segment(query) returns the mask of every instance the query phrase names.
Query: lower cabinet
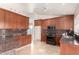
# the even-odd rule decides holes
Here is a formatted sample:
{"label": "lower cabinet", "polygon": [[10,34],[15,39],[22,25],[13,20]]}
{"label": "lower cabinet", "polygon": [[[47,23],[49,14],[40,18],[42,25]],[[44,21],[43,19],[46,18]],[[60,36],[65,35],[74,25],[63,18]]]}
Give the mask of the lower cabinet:
{"label": "lower cabinet", "polygon": [[31,35],[18,35],[17,37],[16,35],[14,39],[12,39],[0,40],[0,53],[2,53],[6,51],[12,50],[13,49],[18,48],[31,43]]}
{"label": "lower cabinet", "polygon": [[4,42],[0,42],[0,53],[4,52],[5,50],[5,44],[2,43]]}
{"label": "lower cabinet", "polygon": [[79,55],[79,46],[73,44],[69,44],[63,43],[61,41],[60,46],[60,54],[63,55]]}
{"label": "lower cabinet", "polygon": [[22,36],[18,35],[20,36],[16,36],[17,41],[18,39],[19,47],[32,43],[31,42],[31,35],[22,35],[24,36],[20,35]]}
{"label": "lower cabinet", "polygon": [[5,51],[7,51],[13,49],[18,48],[18,43],[19,45],[18,41],[14,40],[13,40],[9,42],[5,42]]}

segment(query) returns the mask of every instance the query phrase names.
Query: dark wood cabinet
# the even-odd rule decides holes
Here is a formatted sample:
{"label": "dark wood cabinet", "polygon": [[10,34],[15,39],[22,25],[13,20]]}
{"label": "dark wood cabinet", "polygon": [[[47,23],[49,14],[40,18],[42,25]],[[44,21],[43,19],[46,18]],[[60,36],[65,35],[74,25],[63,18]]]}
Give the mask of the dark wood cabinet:
{"label": "dark wood cabinet", "polygon": [[8,11],[6,11],[5,14],[5,22],[4,20],[5,29],[16,29],[16,22],[17,18],[16,20],[16,14]]}
{"label": "dark wood cabinet", "polygon": [[42,20],[41,25],[41,41],[47,42],[46,41],[46,36],[44,32],[44,29],[48,28],[46,27],[46,23],[45,20]]}
{"label": "dark wood cabinet", "polygon": [[24,18],[24,19],[26,23],[24,24],[27,24],[23,27],[28,29],[29,27],[29,17],[26,18],[28,19]]}
{"label": "dark wood cabinet", "polygon": [[47,28],[46,24],[47,24],[45,20],[42,20],[42,24],[41,25],[42,29],[46,29]]}
{"label": "dark wood cabinet", "polygon": [[62,30],[64,26],[64,22],[61,18],[57,18],[56,21],[56,26],[55,24],[56,28],[56,29],[60,30],[61,28]]}
{"label": "dark wood cabinet", "polygon": [[18,15],[16,16],[17,20],[16,18],[16,23],[17,29],[28,29],[29,25],[29,17],[21,16],[22,15]]}
{"label": "dark wood cabinet", "polygon": [[64,16],[57,18],[56,19],[56,29],[62,29],[66,30],[67,29],[72,29],[70,28],[74,29],[74,16],[72,15],[68,15],[70,16]]}
{"label": "dark wood cabinet", "polygon": [[42,28],[41,33],[41,41],[47,42],[46,41],[46,35],[43,30]]}
{"label": "dark wood cabinet", "polygon": [[0,10],[0,29],[4,29],[4,19],[5,11],[1,9]]}
{"label": "dark wood cabinet", "polygon": [[21,18],[21,24],[20,25],[22,29],[28,29],[29,25],[29,21],[28,18],[29,20],[28,16],[27,18],[23,16]]}
{"label": "dark wood cabinet", "polygon": [[22,46],[27,45],[25,44],[30,44],[31,42],[31,35],[22,35],[24,36],[20,35],[18,36],[16,36],[16,40],[19,40],[17,42],[19,43],[19,47]]}
{"label": "dark wood cabinet", "polygon": [[16,18],[16,29],[22,29],[21,24],[22,26],[21,20],[22,20],[20,15],[17,15]]}

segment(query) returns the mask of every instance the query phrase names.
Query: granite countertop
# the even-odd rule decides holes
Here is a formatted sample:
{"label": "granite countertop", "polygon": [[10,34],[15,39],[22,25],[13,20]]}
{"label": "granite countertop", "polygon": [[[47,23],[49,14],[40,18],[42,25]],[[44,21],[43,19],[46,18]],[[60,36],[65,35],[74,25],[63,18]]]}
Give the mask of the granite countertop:
{"label": "granite countertop", "polygon": [[[68,44],[77,45],[79,46],[79,43],[76,41],[74,37],[66,36],[62,36],[60,42],[64,43],[64,44]],[[60,44],[61,44],[62,43],[60,43]]]}

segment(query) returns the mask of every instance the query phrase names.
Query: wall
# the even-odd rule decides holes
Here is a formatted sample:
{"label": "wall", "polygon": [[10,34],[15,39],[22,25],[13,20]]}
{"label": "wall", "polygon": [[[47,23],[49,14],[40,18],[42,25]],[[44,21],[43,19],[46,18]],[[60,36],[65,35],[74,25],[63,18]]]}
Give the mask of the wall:
{"label": "wall", "polygon": [[74,20],[74,30],[76,34],[79,34],[79,15],[77,15]]}
{"label": "wall", "polygon": [[77,8],[75,13],[74,20],[74,30],[76,34],[79,34],[79,8]]}

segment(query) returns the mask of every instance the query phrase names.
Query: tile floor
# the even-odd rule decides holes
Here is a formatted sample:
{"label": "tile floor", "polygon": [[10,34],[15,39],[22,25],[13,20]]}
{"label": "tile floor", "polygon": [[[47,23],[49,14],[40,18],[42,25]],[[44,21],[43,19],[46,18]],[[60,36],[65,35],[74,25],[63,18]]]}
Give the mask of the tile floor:
{"label": "tile floor", "polygon": [[10,51],[3,53],[1,54],[4,55],[59,55],[59,47],[47,44],[44,42],[39,41],[35,41],[31,44],[27,45],[20,48],[14,49]]}

